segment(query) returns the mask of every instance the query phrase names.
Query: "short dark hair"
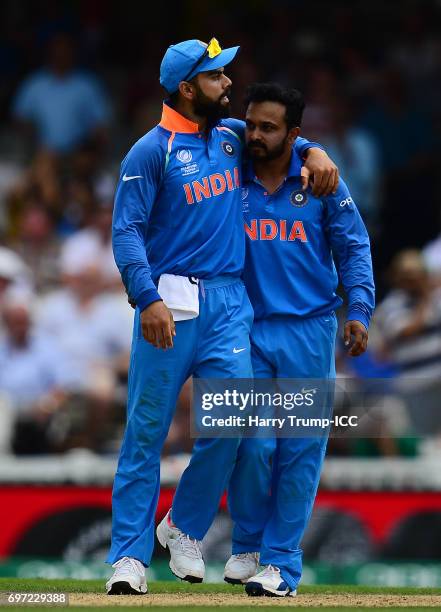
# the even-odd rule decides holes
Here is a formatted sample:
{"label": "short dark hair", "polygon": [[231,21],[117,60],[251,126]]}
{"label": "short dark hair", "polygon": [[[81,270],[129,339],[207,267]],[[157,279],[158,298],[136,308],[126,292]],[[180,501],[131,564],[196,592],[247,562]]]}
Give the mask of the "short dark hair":
{"label": "short dark hair", "polygon": [[286,110],[286,114],[285,118],[288,129],[301,125],[302,117],[305,105],[302,93],[295,89],[285,87],[277,83],[254,83],[247,88],[245,100],[246,108],[251,102],[258,103],[270,101],[279,103],[285,106]]}
{"label": "short dark hair", "polygon": [[168,98],[167,99],[169,103],[169,105],[173,108],[175,108],[177,104],[179,96],[179,88],[177,91],[172,93],[173,94],[168,94]]}

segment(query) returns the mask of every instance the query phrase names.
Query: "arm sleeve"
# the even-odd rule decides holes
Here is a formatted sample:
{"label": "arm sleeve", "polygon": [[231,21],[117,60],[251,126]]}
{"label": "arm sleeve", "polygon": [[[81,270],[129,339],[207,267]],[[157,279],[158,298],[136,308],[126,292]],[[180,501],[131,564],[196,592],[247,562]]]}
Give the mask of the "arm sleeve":
{"label": "arm sleeve", "polygon": [[151,276],[151,270],[146,253],[146,237],[149,218],[160,184],[162,176],[162,153],[160,147],[151,148],[144,146],[139,142],[131,150],[121,164],[121,172],[116,192],[113,218],[112,239],[114,258],[128,294],[136,303],[142,311],[151,303],[161,299]]}
{"label": "arm sleeve", "polygon": [[326,219],[325,226],[342,283],[348,298],[348,305],[347,320],[358,320],[368,328],[375,304],[375,293],[369,237],[361,217],[345,183],[341,178],[337,192],[323,200],[326,207]]}
{"label": "arm sleeve", "polygon": [[307,150],[311,148],[318,148],[324,150],[323,146],[317,143],[308,140],[300,136],[295,139],[294,145],[294,150],[302,160],[303,159]]}

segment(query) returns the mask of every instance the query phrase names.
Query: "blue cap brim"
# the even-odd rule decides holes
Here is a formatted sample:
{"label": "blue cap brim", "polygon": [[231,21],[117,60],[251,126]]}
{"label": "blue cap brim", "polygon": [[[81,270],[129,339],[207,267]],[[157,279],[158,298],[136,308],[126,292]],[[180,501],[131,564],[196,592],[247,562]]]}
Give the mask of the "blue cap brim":
{"label": "blue cap brim", "polygon": [[229,64],[235,57],[240,48],[239,46],[223,49],[220,54],[213,58],[206,57],[189,77],[187,77],[187,80],[191,80],[196,75],[202,72],[206,72],[216,70]]}

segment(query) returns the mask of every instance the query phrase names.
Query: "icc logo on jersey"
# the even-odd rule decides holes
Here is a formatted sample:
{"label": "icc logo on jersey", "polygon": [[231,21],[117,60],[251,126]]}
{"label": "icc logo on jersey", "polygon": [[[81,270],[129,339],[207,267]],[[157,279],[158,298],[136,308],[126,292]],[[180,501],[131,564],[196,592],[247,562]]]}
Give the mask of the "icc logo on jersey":
{"label": "icc logo on jersey", "polygon": [[291,193],[290,197],[290,201],[292,205],[298,207],[302,207],[306,205],[308,201],[308,197],[306,193],[304,191],[300,190],[296,190]]}
{"label": "icc logo on jersey", "polygon": [[186,149],[182,149],[177,152],[176,156],[179,161],[185,164],[191,162],[192,158],[192,154],[190,150]]}
{"label": "icc logo on jersey", "polygon": [[227,156],[231,157],[234,155],[235,151],[233,146],[230,142],[226,141],[224,141],[221,143],[221,147],[223,151]]}

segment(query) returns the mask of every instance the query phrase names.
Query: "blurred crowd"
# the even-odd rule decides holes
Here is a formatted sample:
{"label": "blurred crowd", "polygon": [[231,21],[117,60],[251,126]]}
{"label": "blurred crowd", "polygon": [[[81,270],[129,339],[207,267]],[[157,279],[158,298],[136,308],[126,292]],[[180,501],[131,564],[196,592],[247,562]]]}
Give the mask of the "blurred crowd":
{"label": "blurred crowd", "polygon": [[[375,424],[382,429],[367,442],[331,441],[331,454],[408,455],[438,452],[441,419],[437,416],[441,386],[441,4],[436,1],[370,2],[259,2],[172,2],[166,8],[140,3],[130,9],[113,1],[39,2],[5,0],[2,7],[0,55],[0,451],[21,454],[61,452],[79,446],[103,453],[115,453],[123,428],[132,316],[111,251],[112,198],[120,160],[133,142],[158,122],[163,94],[158,83],[159,63],[167,46],[182,39],[218,37],[222,45],[241,44],[241,54],[231,68],[235,116],[241,116],[245,87],[254,80],[276,80],[302,89],[307,105],[301,133],[322,143],[338,165],[367,224],[372,241],[379,304],[371,330],[370,351],[358,360],[350,360],[339,350],[338,373],[363,389],[371,378],[394,381]],[[188,431],[189,386],[185,387],[165,451],[172,454],[191,449]],[[432,437],[423,436],[429,426]]]}

